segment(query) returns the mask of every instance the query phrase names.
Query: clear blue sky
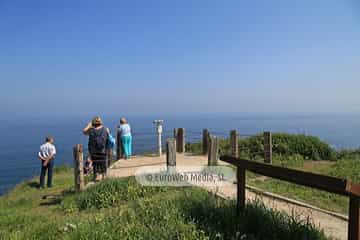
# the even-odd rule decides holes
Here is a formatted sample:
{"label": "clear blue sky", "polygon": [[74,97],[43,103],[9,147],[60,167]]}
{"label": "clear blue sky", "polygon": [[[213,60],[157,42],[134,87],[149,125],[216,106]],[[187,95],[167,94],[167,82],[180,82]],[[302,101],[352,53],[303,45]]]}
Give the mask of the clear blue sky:
{"label": "clear blue sky", "polygon": [[355,0],[303,0],[299,1],[281,0],[252,0],[220,1],[216,0],[110,1],[78,1],[68,0],[54,1],[42,0],[36,1],[0,0],[0,82],[0,110],[4,113],[33,113],[45,112],[72,113],[76,112],[93,113],[120,112],[124,114],[191,113],[195,112],[206,113],[273,112],[292,113],[339,112],[360,113],[360,4]]}

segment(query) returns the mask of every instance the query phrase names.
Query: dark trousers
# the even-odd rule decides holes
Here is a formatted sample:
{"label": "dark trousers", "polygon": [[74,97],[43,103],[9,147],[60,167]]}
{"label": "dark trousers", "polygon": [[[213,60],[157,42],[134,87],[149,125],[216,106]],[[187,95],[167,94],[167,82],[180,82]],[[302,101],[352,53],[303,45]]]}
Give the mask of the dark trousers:
{"label": "dark trousers", "polygon": [[95,175],[98,174],[105,174],[108,166],[107,165],[107,158],[106,154],[89,154],[91,155],[91,159],[93,163],[93,171]]}
{"label": "dark trousers", "polygon": [[41,166],[40,183],[40,187],[44,187],[45,183],[45,178],[46,172],[47,170],[47,187],[52,187],[53,170],[54,166],[54,159],[51,159],[46,166],[43,166],[43,161],[41,161]]}

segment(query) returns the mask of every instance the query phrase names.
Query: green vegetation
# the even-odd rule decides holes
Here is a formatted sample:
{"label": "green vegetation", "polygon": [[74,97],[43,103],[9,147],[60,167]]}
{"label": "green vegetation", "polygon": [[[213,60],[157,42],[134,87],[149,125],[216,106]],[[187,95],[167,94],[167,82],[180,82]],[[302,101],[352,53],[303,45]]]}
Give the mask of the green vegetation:
{"label": "green vegetation", "polygon": [[240,216],[236,216],[235,205],[233,201],[219,200],[213,195],[199,188],[171,188],[141,187],[133,178],[115,179],[109,179],[91,187],[81,194],[74,194],[72,190],[73,180],[72,170],[65,168],[56,171],[54,189],[38,190],[33,180],[20,184],[8,194],[0,198],[0,239],[164,239],[246,239],[250,240],[263,239],[326,239],[323,233],[307,222],[300,221],[296,216],[287,216],[275,211],[266,209],[261,203],[257,202],[248,203],[245,209]]}
{"label": "green vegetation", "polygon": [[[316,137],[303,135],[295,135],[279,133],[273,133],[273,164],[276,165],[308,171],[336,177],[348,179],[354,182],[360,183],[360,149],[352,150],[343,150],[337,151],[333,149],[326,143]],[[259,175],[247,171],[247,184],[251,185],[266,191],[275,193],[312,204],[321,208],[345,214],[348,214],[348,198],[337,195],[297,185],[274,179],[268,178],[258,178]],[[263,135],[257,135],[252,137],[241,139],[239,143],[240,157],[243,158],[258,161],[263,161]],[[221,154],[229,154],[230,150],[229,139],[222,139],[220,142],[220,150]],[[196,143],[192,144],[187,144],[187,150],[196,153],[201,152],[201,143]]]}
{"label": "green vegetation", "polygon": [[[336,160],[336,151],[333,149],[326,143],[322,141],[317,137],[299,134],[274,133],[272,134],[273,148],[273,154],[283,157],[287,157],[296,155],[300,156],[305,160]],[[240,139],[239,144],[239,152],[241,153],[241,157],[255,160],[263,158],[264,145],[263,144],[263,135],[259,134],[254,136]],[[188,143],[186,146],[186,151],[198,154],[202,151],[202,143]],[[226,154],[230,152],[230,144],[229,139],[222,139],[220,142],[220,150],[221,154]]]}

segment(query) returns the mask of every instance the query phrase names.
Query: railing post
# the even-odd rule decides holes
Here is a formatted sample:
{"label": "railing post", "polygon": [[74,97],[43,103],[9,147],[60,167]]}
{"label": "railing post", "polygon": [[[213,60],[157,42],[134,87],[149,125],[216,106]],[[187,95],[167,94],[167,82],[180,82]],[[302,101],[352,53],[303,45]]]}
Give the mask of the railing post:
{"label": "railing post", "polygon": [[173,138],[168,138],[166,142],[166,162],[168,171],[170,170],[171,172],[171,168],[176,166],[176,140]]}
{"label": "railing post", "polygon": [[231,156],[235,157],[236,158],[240,157],[239,156],[239,134],[236,130],[232,130],[231,132],[230,130],[230,142]]}
{"label": "railing post", "polygon": [[116,141],[116,156],[117,160],[120,160],[122,158],[123,152],[122,148],[121,135],[119,130],[117,130]]}
{"label": "railing post", "polygon": [[272,136],[271,132],[264,132],[264,162],[267,163],[271,164],[272,162]]}
{"label": "railing post", "polygon": [[246,196],[245,195],[246,177],[245,169],[243,168],[237,167],[237,212],[239,216],[240,212],[244,210],[245,206],[245,200]]}
{"label": "railing post", "polygon": [[209,147],[209,134],[210,136],[208,129],[203,129],[202,138],[202,151],[203,155],[209,154],[208,153]]}
{"label": "railing post", "polygon": [[360,240],[360,199],[354,196],[350,196],[349,211],[348,231],[348,240]]}
{"label": "railing post", "polygon": [[208,156],[208,164],[209,166],[213,166],[217,165],[217,163],[219,156],[219,142],[217,137],[215,136],[210,136],[209,147],[210,145]]}
{"label": "railing post", "polygon": [[176,128],[178,129],[174,129],[174,136],[176,140],[176,151],[179,153],[184,153],[185,151],[185,129],[183,128]]}
{"label": "railing post", "polygon": [[73,151],[75,167],[74,168],[74,176],[75,190],[76,192],[80,192],[84,190],[85,186],[84,182],[83,163],[83,146],[82,144],[78,144],[74,146]]}

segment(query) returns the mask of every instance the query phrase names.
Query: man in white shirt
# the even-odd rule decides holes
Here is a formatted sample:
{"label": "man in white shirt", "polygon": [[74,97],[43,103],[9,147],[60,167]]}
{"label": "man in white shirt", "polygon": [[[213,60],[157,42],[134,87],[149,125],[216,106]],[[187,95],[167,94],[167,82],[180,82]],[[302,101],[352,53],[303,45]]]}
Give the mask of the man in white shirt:
{"label": "man in white shirt", "polygon": [[40,159],[42,164],[41,164],[40,185],[40,189],[44,188],[45,179],[46,171],[47,171],[48,176],[47,183],[47,187],[50,188],[52,187],[52,181],[54,164],[54,160],[56,153],[56,149],[54,145],[54,141],[53,137],[49,136],[47,137],[46,138],[46,142],[42,145],[40,147],[40,151],[38,154],[39,159]]}

